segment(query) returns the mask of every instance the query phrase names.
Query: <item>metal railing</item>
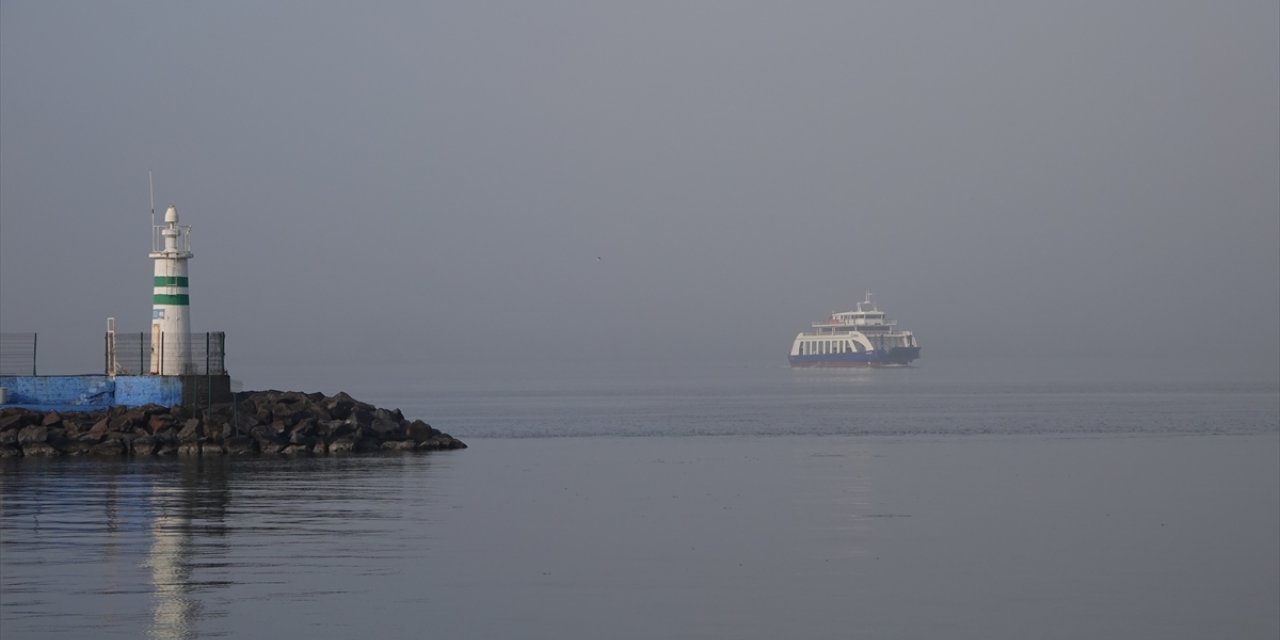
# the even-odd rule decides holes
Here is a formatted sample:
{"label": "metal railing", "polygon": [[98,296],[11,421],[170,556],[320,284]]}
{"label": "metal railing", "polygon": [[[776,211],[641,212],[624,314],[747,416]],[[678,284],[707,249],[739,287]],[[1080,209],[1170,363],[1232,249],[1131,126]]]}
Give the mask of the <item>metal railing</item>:
{"label": "metal railing", "polygon": [[110,375],[226,375],[225,358],[225,332],[217,332],[182,334],[148,333],[129,333],[107,332],[105,342],[105,372]]}
{"label": "metal railing", "polygon": [[0,333],[0,375],[31,376],[37,375],[36,359],[38,342],[36,333]]}

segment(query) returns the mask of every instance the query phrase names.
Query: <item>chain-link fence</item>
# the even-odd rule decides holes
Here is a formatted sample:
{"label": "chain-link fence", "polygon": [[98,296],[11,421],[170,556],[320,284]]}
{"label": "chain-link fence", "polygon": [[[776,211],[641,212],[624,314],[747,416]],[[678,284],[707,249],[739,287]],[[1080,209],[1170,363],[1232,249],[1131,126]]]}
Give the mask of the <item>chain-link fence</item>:
{"label": "chain-link fence", "polygon": [[0,375],[11,375],[16,376],[37,375],[36,361],[37,343],[37,333],[0,333]]}
{"label": "chain-link fence", "polygon": [[226,375],[225,360],[225,332],[218,332],[183,334],[149,333],[118,333],[108,332],[106,336],[105,369],[107,374],[122,375]]}

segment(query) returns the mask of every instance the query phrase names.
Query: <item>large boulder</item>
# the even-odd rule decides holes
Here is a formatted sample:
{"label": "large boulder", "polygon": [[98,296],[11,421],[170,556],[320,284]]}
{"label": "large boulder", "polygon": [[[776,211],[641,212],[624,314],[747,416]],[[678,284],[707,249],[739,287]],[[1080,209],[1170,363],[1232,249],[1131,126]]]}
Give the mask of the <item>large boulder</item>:
{"label": "large boulder", "polygon": [[17,443],[25,449],[28,445],[47,442],[49,438],[49,427],[42,425],[30,425],[22,428],[18,433],[17,438]]}
{"label": "large boulder", "polygon": [[93,442],[100,442],[105,436],[110,429],[111,425],[111,419],[105,416],[100,419],[86,432],[81,437],[81,439]]}
{"label": "large boulder", "polygon": [[418,443],[426,441],[430,439],[434,436],[440,433],[434,429],[428,424],[420,420],[414,420],[408,425],[407,430],[409,438]]}
{"label": "large boulder", "polygon": [[174,416],[165,412],[164,414],[156,414],[149,416],[147,425],[152,434],[156,434],[169,429],[175,424]]}
{"label": "large boulder", "polygon": [[235,455],[242,455],[258,453],[257,443],[254,439],[247,435],[233,435],[225,439],[224,445],[225,450],[228,454]]}
{"label": "large boulder", "polygon": [[61,451],[44,442],[30,442],[21,446],[22,452],[24,457],[53,457],[62,455]]}
{"label": "large boulder", "polygon": [[35,413],[25,409],[17,408],[0,409],[0,433],[20,430],[21,428],[38,421],[38,417]]}
{"label": "large boulder", "polygon": [[90,452],[94,455],[103,456],[122,456],[127,454],[129,450],[128,446],[122,440],[116,439],[108,439],[93,445]]}
{"label": "large boulder", "polygon": [[186,443],[195,442],[203,438],[204,433],[201,420],[194,418],[186,420],[177,435],[180,442]]}

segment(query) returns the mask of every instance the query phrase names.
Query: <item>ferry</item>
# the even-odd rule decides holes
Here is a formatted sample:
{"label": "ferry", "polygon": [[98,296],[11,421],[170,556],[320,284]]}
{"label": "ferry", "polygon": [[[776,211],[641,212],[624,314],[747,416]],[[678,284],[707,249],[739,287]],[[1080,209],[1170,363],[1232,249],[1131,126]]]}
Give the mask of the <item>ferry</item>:
{"label": "ferry", "polygon": [[889,321],[871,300],[871,293],[867,292],[865,298],[851,311],[833,313],[828,319],[812,324],[813,331],[799,333],[793,341],[788,361],[792,367],[848,367],[871,366],[905,366],[919,357],[920,347],[911,331],[898,329],[895,321]]}

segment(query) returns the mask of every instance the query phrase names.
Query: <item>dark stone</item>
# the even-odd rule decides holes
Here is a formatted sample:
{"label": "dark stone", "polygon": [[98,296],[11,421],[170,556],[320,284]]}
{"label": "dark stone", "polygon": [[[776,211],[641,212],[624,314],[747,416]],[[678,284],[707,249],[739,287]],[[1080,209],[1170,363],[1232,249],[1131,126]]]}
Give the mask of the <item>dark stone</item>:
{"label": "dark stone", "polygon": [[24,452],[27,445],[37,443],[44,443],[48,440],[49,434],[49,427],[41,425],[31,425],[21,429],[18,433],[17,440],[18,444],[24,447]]}
{"label": "dark stone", "polygon": [[413,450],[417,444],[411,440],[400,440],[398,441],[390,440],[381,443],[381,449],[389,451],[406,451]]}
{"label": "dark stone", "polygon": [[289,442],[293,444],[310,444],[314,442],[317,429],[315,419],[310,417],[305,417],[293,427],[289,434]]}
{"label": "dark stone", "polygon": [[435,450],[448,450],[463,449],[468,448],[463,442],[453,438],[447,434],[439,434],[429,439],[418,444],[417,449],[428,451]]}
{"label": "dark stone", "polygon": [[308,456],[313,454],[311,447],[305,445],[291,444],[282,448],[279,453],[283,455],[298,456]]}
{"label": "dark stone", "polygon": [[186,420],[178,434],[178,438],[180,442],[193,442],[203,437],[202,422],[198,419],[192,418]]}
{"label": "dark stone", "polygon": [[107,417],[103,417],[88,430],[82,439],[90,440],[96,442],[101,440],[110,429],[111,420]]}
{"label": "dark stone", "polygon": [[47,443],[41,442],[32,442],[27,444],[23,444],[21,448],[24,457],[54,457],[62,455],[62,452]]}
{"label": "dark stone", "polygon": [[434,429],[428,424],[420,420],[415,420],[407,426],[408,436],[415,442],[420,443],[428,440],[434,436],[440,433]]}
{"label": "dark stone", "polygon": [[250,431],[249,436],[257,442],[259,452],[273,454],[279,451],[286,442],[273,427],[266,425],[256,425]]}
{"label": "dark stone", "polygon": [[328,451],[331,453],[347,453],[355,450],[355,442],[350,436],[344,436],[332,440],[328,445]]}
{"label": "dark stone", "polygon": [[16,431],[27,425],[32,423],[34,417],[32,413],[24,409],[6,409],[0,412],[0,432],[6,432],[12,430]]}
{"label": "dark stone", "polygon": [[44,416],[41,422],[42,426],[53,426],[61,423],[62,419],[61,415],[57,411],[52,411]]}
{"label": "dark stone", "polygon": [[56,448],[60,449],[65,455],[78,456],[87,454],[91,452],[93,445],[92,443],[76,440],[69,441],[58,441]]}
{"label": "dark stone", "polygon": [[64,431],[67,438],[75,438],[81,435],[82,430],[80,420],[68,416],[64,416],[61,427]]}
{"label": "dark stone", "polygon": [[173,415],[167,414],[159,414],[151,415],[148,420],[148,427],[154,435],[173,426],[175,421]]}
{"label": "dark stone", "polygon": [[406,434],[403,425],[398,421],[392,419],[388,416],[375,417],[369,429],[379,440],[403,440]]}
{"label": "dark stone", "polygon": [[143,425],[144,419],[140,413],[130,412],[109,418],[109,429],[112,431],[127,431]]}
{"label": "dark stone", "polygon": [[22,457],[22,450],[15,444],[0,444],[0,458],[7,458]]}
{"label": "dark stone", "polygon": [[332,419],[341,420],[346,420],[357,403],[352,397],[345,392],[339,392],[334,396],[324,401],[322,405],[330,415]]}
{"label": "dark stone", "polygon": [[332,442],[340,438],[351,438],[356,432],[356,427],[346,422],[330,421],[326,423],[328,431],[325,435],[326,441]]}
{"label": "dark stone", "polygon": [[214,443],[206,442],[199,445],[201,456],[211,456],[222,455],[226,453],[221,443]]}
{"label": "dark stone", "polygon": [[346,419],[348,424],[361,427],[367,427],[373,422],[373,411],[362,405],[355,405]]}
{"label": "dark stone", "polygon": [[376,440],[370,438],[368,439],[363,439],[356,442],[354,450],[359,453],[371,452],[380,450],[380,443]]}
{"label": "dark stone", "polygon": [[118,439],[108,439],[92,446],[91,454],[101,456],[122,456],[128,454],[128,447],[124,442]]}
{"label": "dark stone", "polygon": [[228,423],[224,422],[216,429],[212,430],[209,434],[210,439],[215,442],[224,442],[233,435],[234,431],[233,427]]}
{"label": "dark stone", "polygon": [[130,450],[133,456],[150,456],[155,455],[159,444],[154,436],[148,435],[135,435],[129,442]]}
{"label": "dark stone", "polygon": [[224,446],[227,453],[234,455],[242,455],[256,453],[258,452],[257,444],[255,440],[249,436],[245,435],[232,435],[225,439]]}
{"label": "dark stone", "polygon": [[302,416],[307,414],[307,409],[305,405],[294,403],[282,402],[271,407],[271,414],[275,421],[279,421],[287,425],[294,425]]}

